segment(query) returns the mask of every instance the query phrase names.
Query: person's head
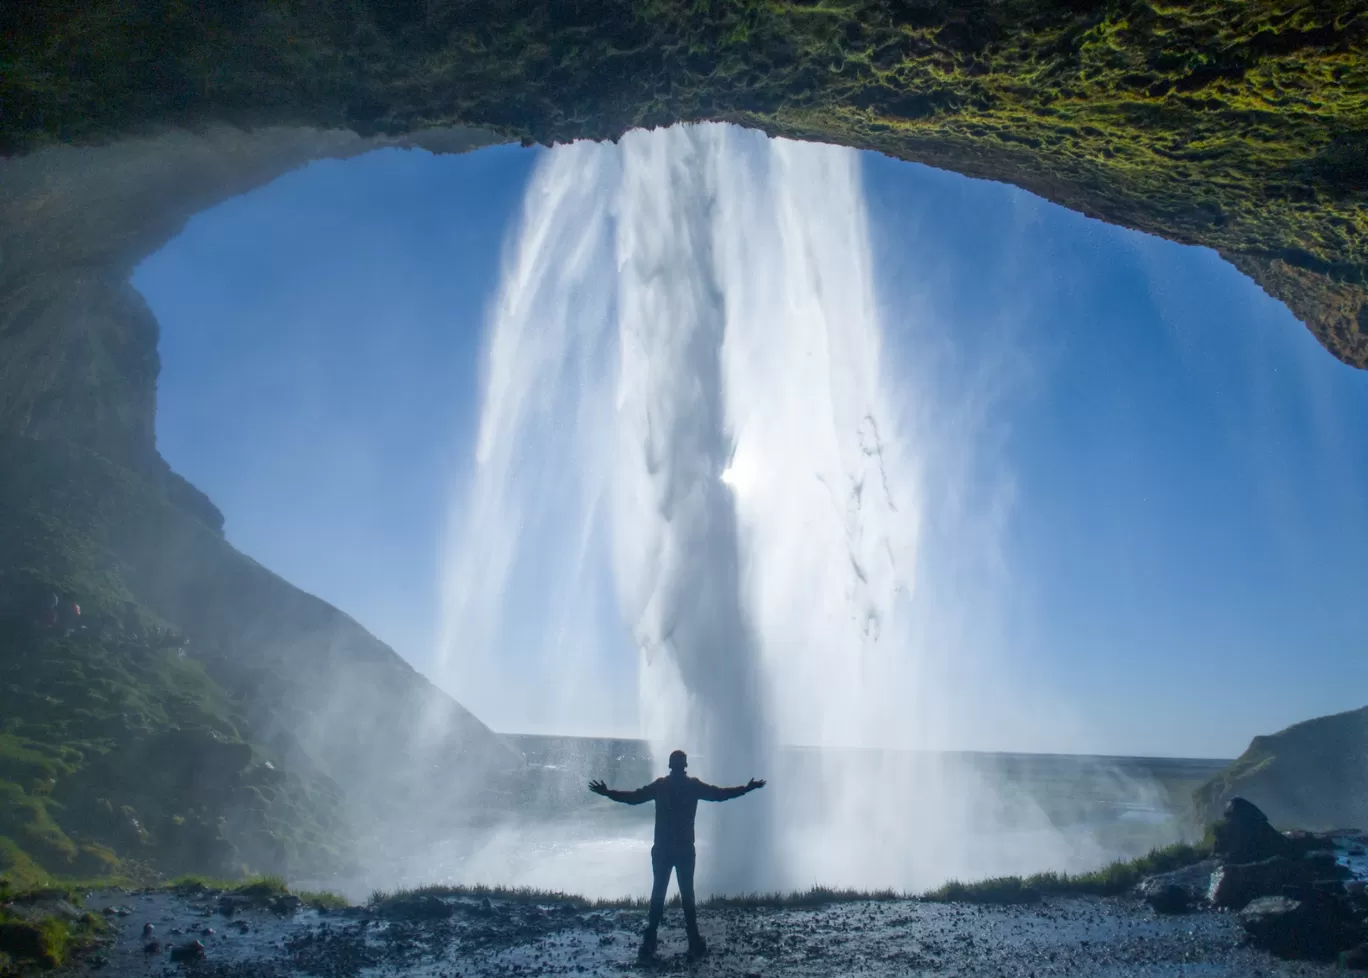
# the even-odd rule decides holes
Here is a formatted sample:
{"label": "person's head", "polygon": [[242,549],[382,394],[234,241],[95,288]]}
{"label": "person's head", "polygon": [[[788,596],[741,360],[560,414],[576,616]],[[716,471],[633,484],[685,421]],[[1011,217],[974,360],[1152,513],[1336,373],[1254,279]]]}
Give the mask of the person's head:
{"label": "person's head", "polygon": [[681,750],[675,750],[669,755],[668,764],[669,768],[672,773],[683,773],[687,766],[687,756],[685,752]]}

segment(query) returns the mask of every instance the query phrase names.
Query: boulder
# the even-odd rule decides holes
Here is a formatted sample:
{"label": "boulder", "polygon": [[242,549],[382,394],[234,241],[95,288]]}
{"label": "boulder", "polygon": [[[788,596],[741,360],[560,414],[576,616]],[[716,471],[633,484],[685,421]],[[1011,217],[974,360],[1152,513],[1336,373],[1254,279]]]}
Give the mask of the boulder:
{"label": "boulder", "polygon": [[1357,946],[1363,940],[1355,921],[1345,913],[1343,902],[1321,899],[1297,900],[1281,896],[1268,896],[1255,899],[1240,914],[1240,922],[1255,946],[1285,958],[1317,960],[1331,960],[1341,953]]}
{"label": "boulder", "polygon": [[1208,900],[1212,875],[1220,866],[1215,860],[1208,860],[1166,873],[1146,878],[1136,888],[1137,895],[1143,899],[1158,913],[1183,913]]}
{"label": "boulder", "polygon": [[205,945],[198,940],[186,944],[177,946],[171,949],[170,957],[173,962],[201,961],[205,956]]}
{"label": "boulder", "polygon": [[1294,848],[1290,841],[1270,825],[1268,819],[1258,807],[1240,796],[1227,801],[1222,818],[1212,826],[1213,853],[1229,863],[1254,863],[1276,856],[1292,855]]}
{"label": "boulder", "polygon": [[1362,943],[1342,954],[1339,963],[1344,970],[1363,971],[1368,971],[1368,943]]}
{"label": "boulder", "polygon": [[1145,894],[1145,900],[1157,914],[1181,914],[1189,912],[1192,908],[1194,902],[1192,893],[1186,888],[1172,882],[1152,889]]}
{"label": "boulder", "polygon": [[284,915],[292,914],[301,909],[303,904],[301,898],[294,894],[286,893],[275,898],[270,902],[270,907],[273,912]]}
{"label": "boulder", "polygon": [[1298,829],[1294,829],[1283,833],[1284,837],[1292,850],[1303,853],[1334,850],[1336,844],[1333,836],[1322,833],[1317,833]]}
{"label": "boulder", "polygon": [[[379,908],[382,916],[394,919],[421,920],[435,920],[449,918],[454,914],[455,908],[453,904],[435,895],[418,893],[400,896],[386,901]],[[488,907],[487,899],[483,906]]]}
{"label": "boulder", "polygon": [[1337,885],[1344,871],[1329,854],[1314,854],[1306,857],[1292,858],[1279,856],[1252,863],[1232,863],[1220,866],[1211,876],[1208,900],[1218,907],[1238,909],[1260,897],[1281,896],[1302,899],[1320,881],[1332,881]]}
{"label": "boulder", "polygon": [[239,894],[224,894],[218,898],[217,911],[225,917],[230,919],[238,913],[252,905],[249,897]]}

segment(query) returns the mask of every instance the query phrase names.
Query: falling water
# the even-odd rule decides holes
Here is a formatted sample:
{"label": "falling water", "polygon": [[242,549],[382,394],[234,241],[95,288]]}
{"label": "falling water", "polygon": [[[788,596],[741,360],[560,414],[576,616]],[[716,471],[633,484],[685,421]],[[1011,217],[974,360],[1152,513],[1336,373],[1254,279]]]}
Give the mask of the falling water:
{"label": "falling water", "polygon": [[637,660],[640,728],[658,749],[685,746],[699,775],[724,784],[770,774],[771,789],[707,814],[700,828],[703,889],[764,889],[814,884],[915,887],[957,875],[1076,865],[1035,812],[1014,812],[1015,843],[984,843],[1000,836],[980,786],[928,756],[911,765],[874,750],[782,768],[775,744],[904,749],[941,746],[947,666],[968,653],[948,640],[916,589],[929,457],[910,444],[885,371],[858,157],[847,149],[778,140],[720,124],[628,133],[616,146],[580,143],[547,152],[533,178],[493,309],[475,474],[451,527],[440,679],[476,710],[532,699],[536,716],[607,715],[609,675],[632,667],[611,654],[629,640]]}

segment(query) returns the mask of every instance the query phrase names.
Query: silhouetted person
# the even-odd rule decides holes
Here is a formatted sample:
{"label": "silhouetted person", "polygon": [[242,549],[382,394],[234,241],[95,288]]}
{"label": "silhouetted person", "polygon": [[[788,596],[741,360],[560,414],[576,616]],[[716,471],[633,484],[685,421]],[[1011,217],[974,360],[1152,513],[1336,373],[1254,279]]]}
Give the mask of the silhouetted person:
{"label": "silhouetted person", "polygon": [[686,774],[687,756],[682,750],[675,750],[669,757],[669,775],[633,791],[617,791],[609,788],[601,781],[590,781],[590,791],[618,802],[635,805],[655,801],[655,822],[652,852],[653,884],[648,923],[640,951],[643,958],[653,955],[656,948],[658,927],[663,914],[665,896],[672,870],[676,873],[687,929],[690,955],[696,957],[706,952],[706,946],[697,928],[694,888],[695,854],[694,827],[697,804],[699,800],[719,802],[739,797],[766,784],[764,780],[752,779],[746,786],[722,787],[707,784]]}

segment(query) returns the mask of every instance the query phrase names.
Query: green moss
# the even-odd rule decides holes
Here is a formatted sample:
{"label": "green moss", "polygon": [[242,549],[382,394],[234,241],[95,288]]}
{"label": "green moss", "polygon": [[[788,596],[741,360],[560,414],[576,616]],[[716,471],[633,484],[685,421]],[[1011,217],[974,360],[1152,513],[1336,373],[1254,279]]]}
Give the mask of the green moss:
{"label": "green moss", "polygon": [[[252,744],[241,698],[210,674],[165,621],[132,599],[124,583],[142,552],[166,545],[166,524],[208,533],[193,517],[180,514],[159,487],[86,451],[57,443],[0,437],[0,562],[0,839],[0,859],[12,875],[29,882],[46,877],[135,876],[205,870],[215,873],[286,869],[294,859],[327,865],[334,799],[277,765],[266,767],[272,753]],[[42,616],[53,592],[81,604],[80,628],[44,626]]]}
{"label": "green moss", "polygon": [[345,897],[329,891],[322,891],[300,890],[295,893],[306,906],[321,910],[340,910],[345,909],[351,905]]}
{"label": "green moss", "polygon": [[255,876],[242,879],[228,879],[190,874],[179,876],[161,885],[166,888],[179,892],[199,892],[204,891],[241,893],[245,895],[274,896],[282,895],[288,892],[288,887],[284,880],[277,876]]}
{"label": "green moss", "polygon": [[1309,4],[1301,0],[1128,0],[1068,4],[1044,0],[715,0],[705,3],[628,0],[551,4],[520,0],[476,6],[359,0],[342,8],[303,4],[177,6],[120,0],[84,4],[39,3],[23,29],[2,33],[0,152],[28,149],[55,141],[95,141],[172,125],[291,123],[400,134],[453,123],[475,125],[539,142],[616,137],[628,129],[712,118],[759,127],[773,134],[860,146],[1026,187],[1085,213],[1223,252],[1285,299],[1344,360],[1368,365],[1368,207],[1368,3]]}
{"label": "green moss", "polygon": [[306,906],[314,909],[328,911],[344,909],[351,905],[344,897],[328,891],[292,890],[283,878],[275,876],[260,876],[237,880],[216,879],[202,876],[185,876],[159,885],[163,888],[186,894],[203,893],[229,893],[266,900],[293,894]]}
{"label": "green moss", "polygon": [[[648,906],[648,900],[640,898],[589,899],[564,892],[524,887],[507,888],[478,885],[431,885],[390,891],[374,891],[367,904],[380,911],[425,898],[486,899],[525,904],[568,904],[589,909],[641,909]],[[837,889],[818,886],[810,889],[785,893],[760,893],[712,896],[700,901],[700,905],[714,907],[803,907],[845,902],[862,902],[907,899],[908,895],[889,890],[870,891],[851,889]],[[670,905],[677,906],[680,899],[677,894],[670,899]]]}
{"label": "green moss", "polygon": [[10,892],[30,889],[50,882],[51,876],[26,852],[14,840],[0,835],[0,901],[7,899]]}
{"label": "green moss", "polygon": [[106,924],[99,918],[90,914],[83,914],[73,920],[59,912],[39,911],[21,914],[0,905],[0,964],[5,957],[15,964],[34,963],[46,968],[57,967],[67,962],[73,955],[98,943],[106,933]]}

